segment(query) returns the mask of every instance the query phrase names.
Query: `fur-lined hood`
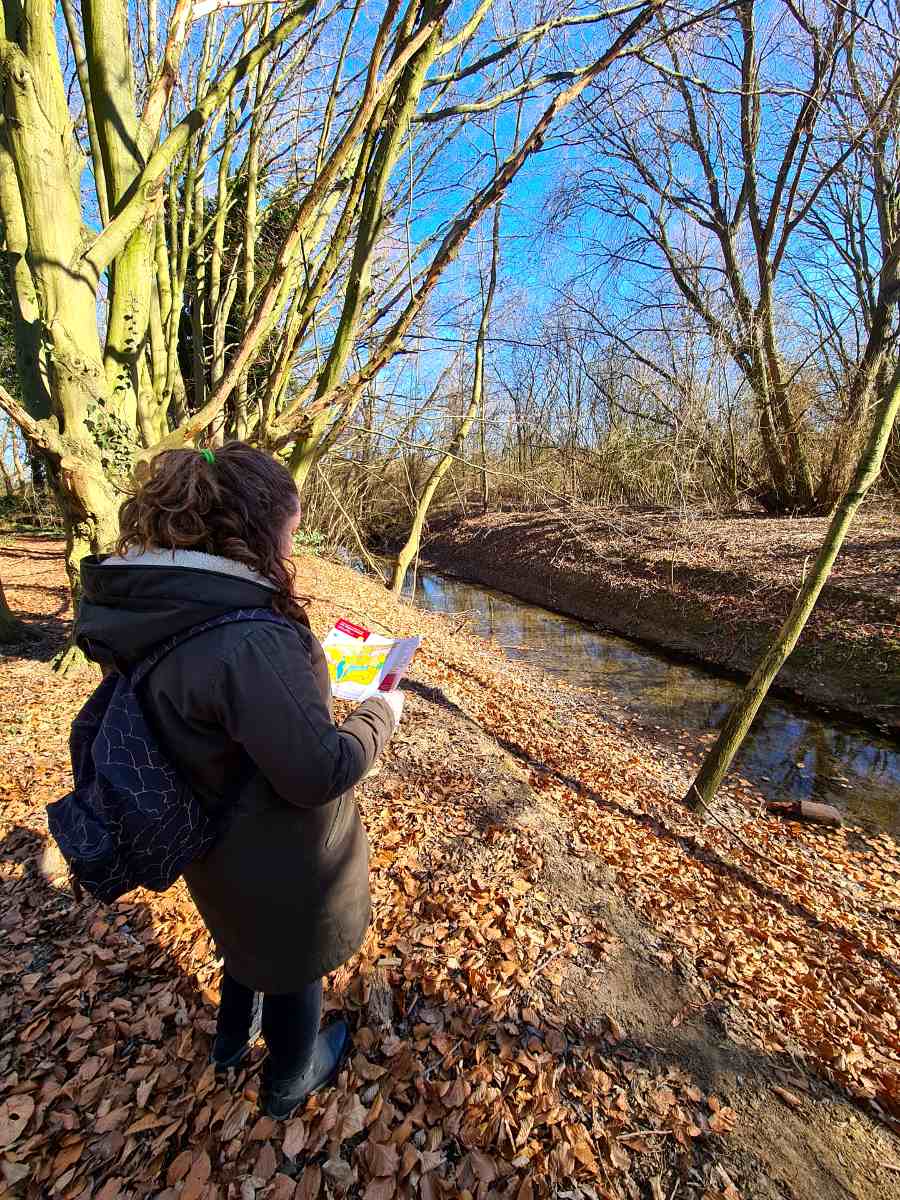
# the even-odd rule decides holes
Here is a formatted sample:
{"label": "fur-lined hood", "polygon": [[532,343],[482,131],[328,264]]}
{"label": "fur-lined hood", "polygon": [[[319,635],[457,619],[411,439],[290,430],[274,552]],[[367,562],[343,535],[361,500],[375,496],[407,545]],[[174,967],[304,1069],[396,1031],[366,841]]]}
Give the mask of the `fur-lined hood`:
{"label": "fur-lined hood", "polygon": [[121,556],[87,556],[81,563],[82,594],[76,626],[76,641],[93,659],[126,670],[146,656],[155,646],[188,628],[235,609],[272,606],[275,585],[245,565],[229,559],[193,551],[148,550]]}

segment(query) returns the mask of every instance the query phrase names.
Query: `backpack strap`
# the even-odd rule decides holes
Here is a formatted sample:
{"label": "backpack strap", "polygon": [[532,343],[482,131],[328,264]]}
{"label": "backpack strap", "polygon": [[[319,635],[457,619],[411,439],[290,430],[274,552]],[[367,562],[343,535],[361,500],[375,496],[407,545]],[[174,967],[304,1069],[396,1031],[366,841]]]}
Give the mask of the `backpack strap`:
{"label": "backpack strap", "polygon": [[258,608],[233,610],[222,615],[191,627],[172,637],[158,646],[145,658],[134,667],[128,676],[132,689],[136,689],[153,668],[173,650],[202,633],[221,626],[241,622],[266,622],[295,629],[294,623],[270,608]]}

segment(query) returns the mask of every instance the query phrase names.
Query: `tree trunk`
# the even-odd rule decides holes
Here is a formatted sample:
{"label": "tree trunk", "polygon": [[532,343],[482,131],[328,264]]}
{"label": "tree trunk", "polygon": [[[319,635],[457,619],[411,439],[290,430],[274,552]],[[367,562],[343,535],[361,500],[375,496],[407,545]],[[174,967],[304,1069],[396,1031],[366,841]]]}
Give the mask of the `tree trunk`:
{"label": "tree trunk", "polygon": [[[85,0],[81,5],[91,104],[107,193],[107,209],[113,213],[129,194],[133,181],[144,165],[135,101],[136,95],[125,0]],[[140,369],[147,347],[152,293],[154,286],[155,221],[142,221],[109,271],[107,326],[103,358],[109,396],[117,415],[132,427],[141,429],[143,443],[150,446],[160,433],[158,416],[152,411],[139,413]],[[144,392],[144,406],[150,400]]]}
{"label": "tree trunk", "polygon": [[110,550],[116,541],[118,530],[118,507],[121,499],[107,475],[98,452],[92,462],[83,452],[79,459],[63,457],[55,476],[57,499],[63,514],[66,533],[66,566],[76,613],[80,594],[80,562],[85,556]]}
{"label": "tree trunk", "polygon": [[4,487],[4,496],[11,497],[15,494],[15,489],[12,476],[6,465],[8,443],[15,440],[15,432],[13,424],[9,422],[4,430],[0,445],[0,474]]}
{"label": "tree trunk", "polygon": [[31,639],[35,636],[29,628],[13,614],[8,605],[5,595],[2,580],[0,580],[0,644],[17,644]]}
{"label": "tree trunk", "polygon": [[485,342],[496,285],[499,255],[500,208],[498,204],[494,210],[492,256],[489,286],[485,297],[476,344],[473,384],[469,403],[448,450],[436,464],[419,498],[408,538],[396,559],[390,587],[395,597],[400,595],[407,570],[418,552],[425,521],[431,503],[441,481],[446,474],[469,433],[483,403],[484,361]]}
{"label": "tree trunk", "polygon": [[482,514],[487,514],[489,506],[489,483],[487,465],[486,432],[486,396],[483,388],[480,415],[480,443],[481,469],[480,473]]}
{"label": "tree trunk", "polygon": [[[318,380],[314,403],[333,390],[340,378],[352,351],[363,306],[371,289],[371,271],[378,238],[383,225],[385,192],[418,102],[426,74],[433,61],[439,45],[439,31],[436,27],[430,38],[412,59],[398,82],[396,94],[378,114],[379,139],[372,158],[371,178],[363,196],[358,228],[341,313],[328,359]],[[326,433],[332,414],[329,408],[313,418],[306,436],[297,443],[290,460],[290,468],[301,493],[311,468],[318,458],[318,447]],[[424,11],[431,17],[432,4],[427,4]]]}
{"label": "tree trunk", "polygon": [[[111,464],[125,475],[138,437],[134,422],[126,420],[108,386],[97,323],[96,282],[83,271],[73,269],[73,249],[83,237],[80,187],[81,161],[72,133],[64,83],[58,57],[52,5],[37,4],[22,28],[24,50],[11,41],[0,42],[4,70],[3,151],[16,165],[13,173],[3,170],[0,210],[4,222],[21,220],[17,236],[28,240],[18,248],[13,277],[20,310],[34,311],[42,345],[41,356],[51,388],[51,422],[41,421],[42,399],[25,388],[25,408],[4,394],[4,408],[16,421],[33,450],[43,453],[61,504],[67,531],[67,566],[76,601],[79,558],[108,544],[115,532],[116,487],[109,477]],[[17,342],[23,340],[21,322],[17,327]]]}
{"label": "tree trunk", "polygon": [[748,731],[776,676],[795,646],[823,588],[855,514],[866,493],[878,477],[900,404],[900,363],[877,408],[874,423],[850,485],[836,509],[815,564],[800,590],[790,613],[725,721],[718,738],[685,797],[685,803],[693,811],[710,806],[732,761],[740,749]]}

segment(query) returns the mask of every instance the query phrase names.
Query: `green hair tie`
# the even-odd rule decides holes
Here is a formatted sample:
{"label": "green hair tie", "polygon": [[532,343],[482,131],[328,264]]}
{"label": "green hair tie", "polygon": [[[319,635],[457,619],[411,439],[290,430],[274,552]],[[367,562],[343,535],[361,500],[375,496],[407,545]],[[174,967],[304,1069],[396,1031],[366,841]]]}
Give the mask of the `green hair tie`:
{"label": "green hair tie", "polygon": [[208,464],[213,465],[215,464],[215,457],[214,453],[211,449],[205,448],[200,451],[200,455]]}

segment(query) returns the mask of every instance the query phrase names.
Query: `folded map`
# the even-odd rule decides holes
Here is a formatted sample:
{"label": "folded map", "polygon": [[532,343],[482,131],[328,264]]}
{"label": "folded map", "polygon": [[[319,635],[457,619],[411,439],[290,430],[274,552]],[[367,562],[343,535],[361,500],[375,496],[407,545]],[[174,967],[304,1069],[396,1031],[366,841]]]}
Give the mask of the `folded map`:
{"label": "folded map", "polygon": [[376,634],[363,627],[341,619],[327,634],[322,644],[326,657],[334,696],[342,700],[361,701],[379,692],[394,690],[406,673],[420,644],[418,637],[393,639]]}

